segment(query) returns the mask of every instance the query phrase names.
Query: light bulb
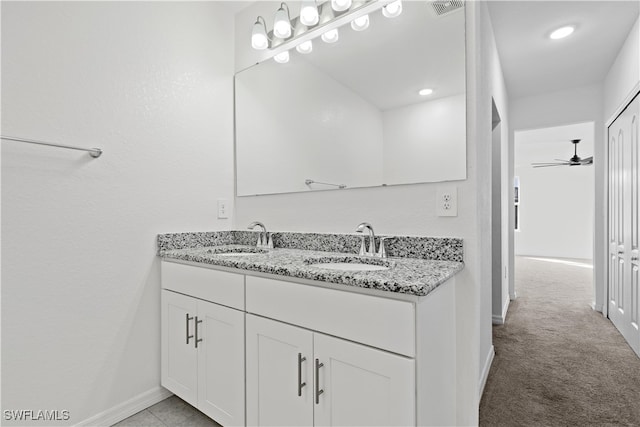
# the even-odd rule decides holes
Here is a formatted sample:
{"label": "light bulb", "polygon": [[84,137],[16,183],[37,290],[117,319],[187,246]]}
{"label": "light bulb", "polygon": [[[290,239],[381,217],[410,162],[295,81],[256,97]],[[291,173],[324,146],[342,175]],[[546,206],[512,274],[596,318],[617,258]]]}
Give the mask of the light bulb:
{"label": "light bulb", "polygon": [[349,0],[331,0],[331,6],[333,10],[340,12],[340,11],[344,11],[350,8],[353,1]]}
{"label": "light bulb", "polygon": [[282,64],[283,63],[287,63],[289,60],[289,51],[285,51],[278,54],[273,57],[275,61]]}
{"label": "light bulb", "polygon": [[280,38],[285,39],[291,36],[291,26],[288,11],[284,10],[285,3],[282,3],[280,8],[276,12],[274,20],[274,27],[273,32],[276,37]]}
{"label": "light bulb", "polygon": [[308,40],[296,46],[296,50],[300,53],[303,54],[307,54],[311,52],[312,52],[313,48],[312,41]]}
{"label": "light bulb", "polygon": [[316,25],[319,21],[319,16],[317,6],[315,0],[303,0],[300,11],[300,22],[307,26],[311,26]]}
{"label": "light bulb", "polygon": [[339,37],[338,29],[332,29],[322,34],[321,37],[322,40],[327,43],[334,43],[338,41]]}
{"label": "light bulb", "polygon": [[253,27],[252,31],[252,35],[251,39],[252,47],[257,50],[263,50],[267,48],[269,44],[264,24],[260,22],[260,16]]}
{"label": "light bulb", "polygon": [[570,35],[574,32],[574,27],[572,26],[566,26],[561,28],[560,28],[552,32],[549,37],[552,39],[561,39],[566,37]]}
{"label": "light bulb", "polygon": [[353,30],[358,31],[362,31],[368,28],[369,26],[369,17],[368,15],[364,15],[355,19],[351,22],[351,26]]}
{"label": "light bulb", "polygon": [[433,90],[429,88],[423,88],[425,89],[421,89],[418,93],[422,96],[426,96],[429,95],[433,93]]}
{"label": "light bulb", "polygon": [[382,12],[383,16],[388,17],[386,18],[391,18],[399,16],[402,12],[402,0],[397,0],[391,3],[390,3],[383,7]]}

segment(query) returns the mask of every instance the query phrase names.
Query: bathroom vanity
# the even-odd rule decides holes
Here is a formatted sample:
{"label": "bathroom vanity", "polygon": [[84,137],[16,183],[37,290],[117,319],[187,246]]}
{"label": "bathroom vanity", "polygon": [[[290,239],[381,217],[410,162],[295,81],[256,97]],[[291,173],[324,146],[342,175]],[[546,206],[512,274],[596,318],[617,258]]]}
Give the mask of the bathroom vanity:
{"label": "bathroom vanity", "polygon": [[336,261],[368,265],[369,258],[338,253],[286,248],[258,251],[247,245],[223,244],[213,238],[213,245],[174,249],[160,249],[162,282],[162,385],[221,424],[226,425],[441,425],[455,424],[455,350],[454,274],[462,268],[462,262],[394,257],[373,263],[377,269],[360,271],[318,267]]}

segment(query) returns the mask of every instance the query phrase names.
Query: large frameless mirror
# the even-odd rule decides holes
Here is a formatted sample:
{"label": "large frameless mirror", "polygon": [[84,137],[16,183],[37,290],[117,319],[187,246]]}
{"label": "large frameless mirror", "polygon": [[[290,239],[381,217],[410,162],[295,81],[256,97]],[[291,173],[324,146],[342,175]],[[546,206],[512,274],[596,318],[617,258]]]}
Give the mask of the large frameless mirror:
{"label": "large frameless mirror", "polygon": [[388,19],[378,11],[370,15],[370,26],[364,31],[354,31],[347,25],[339,28],[339,41],[331,44],[313,38],[313,51],[302,55],[292,48],[288,63],[266,60],[236,74],[235,82],[236,134],[236,195],[241,196],[458,180],[466,178],[465,22],[463,6],[441,13],[440,2],[404,1],[402,15]]}

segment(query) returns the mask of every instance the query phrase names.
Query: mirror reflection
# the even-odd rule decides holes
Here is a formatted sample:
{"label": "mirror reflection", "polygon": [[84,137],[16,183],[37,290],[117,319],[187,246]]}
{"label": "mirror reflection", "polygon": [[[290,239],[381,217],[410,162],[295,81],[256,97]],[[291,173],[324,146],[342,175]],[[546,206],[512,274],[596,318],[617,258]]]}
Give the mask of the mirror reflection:
{"label": "mirror reflection", "polygon": [[402,15],[388,19],[379,11],[370,14],[370,24],[367,30],[356,32],[348,25],[341,27],[339,42],[329,44],[314,38],[312,53],[302,55],[292,48],[289,62],[282,64],[270,59],[236,74],[235,84],[236,122],[236,163],[237,195],[240,196],[457,180],[466,178],[466,125],[464,6],[439,15],[434,5],[440,2],[404,1]]}

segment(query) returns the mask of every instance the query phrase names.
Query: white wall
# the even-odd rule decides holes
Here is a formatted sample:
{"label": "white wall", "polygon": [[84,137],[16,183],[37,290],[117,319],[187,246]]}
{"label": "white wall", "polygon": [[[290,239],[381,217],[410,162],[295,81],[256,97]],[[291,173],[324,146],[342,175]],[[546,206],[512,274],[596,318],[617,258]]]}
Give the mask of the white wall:
{"label": "white wall", "polygon": [[604,81],[604,106],[605,120],[609,120],[616,110],[628,96],[632,95],[632,91],[640,81],[640,17],[630,32],[625,42],[621,48]]}
{"label": "white wall", "polygon": [[[460,237],[464,239],[465,257],[465,269],[458,275],[456,292],[457,352],[458,425],[477,425],[479,395],[478,380],[491,346],[491,260],[481,255],[486,253],[484,242],[490,242],[490,222],[486,224],[486,217],[490,216],[490,204],[483,202],[491,187],[490,159],[491,135],[491,96],[495,96],[504,120],[507,116],[506,94],[485,4],[467,1],[467,47],[468,51],[467,76],[467,180],[454,182],[458,189],[458,216],[451,218],[436,217],[435,195],[440,184],[421,184],[310,193],[302,193],[236,198],[236,224],[241,229],[254,220],[263,221],[269,229],[295,231],[340,232],[353,232],[357,224],[364,220],[371,222],[378,233]],[[243,33],[236,40],[236,69],[240,70],[257,59],[251,52],[248,37],[241,29],[248,28],[265,8],[264,2],[258,2],[236,15],[236,34]],[[486,61],[488,51],[493,53],[492,60]],[[480,306],[481,285],[485,295]]]}
{"label": "white wall", "polygon": [[568,159],[573,155],[574,149],[571,139],[582,139],[578,146],[578,155],[584,158],[592,155],[593,151],[594,129],[593,122],[572,125],[515,132],[515,173],[520,182],[520,194],[519,207],[520,211],[519,230],[515,234],[515,254],[520,255],[588,259],[593,258],[594,202],[594,166],[565,166],[538,168],[533,168],[530,163],[539,162],[552,162],[556,159]]}
{"label": "white wall", "polygon": [[230,220],[216,220],[216,198],[233,199],[233,42],[227,35],[233,32],[232,6],[216,2],[3,2],[2,7],[2,134],[104,149],[102,157],[93,160],[86,153],[2,141],[2,409],[69,409],[71,420],[57,424],[76,424],[144,393],[158,391],[160,376],[159,262],[155,255],[156,233],[231,228]]}
{"label": "white wall", "polygon": [[[514,132],[518,131],[553,127],[579,123],[594,122],[594,145],[593,149],[595,182],[594,187],[594,232],[593,259],[602,259],[606,250],[606,241],[604,223],[606,193],[603,179],[606,165],[603,112],[604,99],[602,85],[598,84],[514,99],[510,103],[511,109],[510,114],[511,122],[510,145],[514,146]],[[604,269],[596,263],[594,267],[595,307],[600,310],[602,305],[602,291],[606,277]],[[515,288],[509,291],[515,293]]]}
{"label": "white wall", "polygon": [[464,94],[461,94],[384,111],[382,115],[384,134],[384,175],[383,182],[388,185],[405,183],[446,181],[466,178],[465,127],[460,124],[465,118],[466,99]]}
{"label": "white wall", "polygon": [[[493,254],[493,241],[492,237],[494,217],[508,218],[504,211],[499,215],[492,213],[492,201],[494,192],[499,191],[502,196],[502,207],[512,196],[511,186],[506,184],[511,180],[507,162],[509,154],[507,143],[510,125],[508,95],[501,66],[489,13],[485,2],[480,2],[481,33],[477,36],[481,41],[478,60],[481,65],[478,78],[479,96],[478,101],[481,105],[477,108],[480,113],[476,129],[482,139],[482,144],[478,148],[476,164],[470,167],[478,175],[478,204],[479,254],[481,259],[480,280],[480,356],[479,377],[480,385],[484,386],[494,351],[492,343],[493,303],[493,281],[503,279],[493,277],[493,259],[486,254]],[[500,125],[502,153],[500,162],[493,162],[493,105],[493,101],[502,120]],[[509,274],[513,260],[509,258],[508,241],[506,230],[510,224],[506,220],[502,225],[502,270],[506,269]],[[501,168],[502,188],[493,188],[493,168]],[[502,301],[507,301],[508,295],[501,295]]]}

